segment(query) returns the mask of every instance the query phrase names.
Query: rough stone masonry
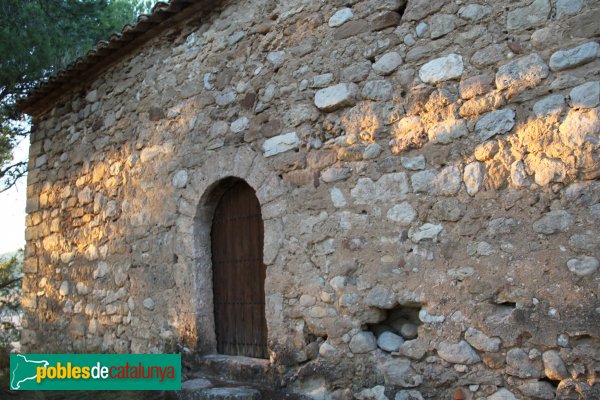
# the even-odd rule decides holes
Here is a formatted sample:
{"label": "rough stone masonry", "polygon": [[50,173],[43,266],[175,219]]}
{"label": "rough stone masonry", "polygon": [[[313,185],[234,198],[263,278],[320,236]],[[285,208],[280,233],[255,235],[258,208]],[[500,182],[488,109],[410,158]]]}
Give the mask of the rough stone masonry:
{"label": "rough stone masonry", "polygon": [[30,352],[178,352],[197,355],[215,353],[210,227],[220,181],[230,176],[245,180],[256,192],[264,224],[265,301],[271,368],[284,386],[319,399],[599,399],[600,359],[600,2],[596,0],[427,1],[423,0],[249,0],[214,1],[201,12],[183,11],[118,54],[103,69],[90,67],[46,96],[33,94],[26,109],[33,117],[28,188],[22,346]]}

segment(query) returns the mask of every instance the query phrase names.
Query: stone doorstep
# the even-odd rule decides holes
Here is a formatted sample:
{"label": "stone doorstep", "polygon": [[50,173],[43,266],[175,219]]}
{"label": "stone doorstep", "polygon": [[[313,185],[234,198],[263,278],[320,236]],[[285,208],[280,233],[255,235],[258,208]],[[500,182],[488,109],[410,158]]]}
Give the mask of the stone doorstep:
{"label": "stone doorstep", "polygon": [[197,375],[191,379],[187,380],[182,383],[182,390],[174,393],[169,399],[186,400],[304,400],[308,398],[297,395],[273,390],[257,384],[245,384],[237,382],[223,381],[212,379],[207,379]]}
{"label": "stone doorstep", "polygon": [[270,387],[276,387],[277,380],[275,372],[271,367],[270,361],[265,359],[259,359],[241,356],[232,356],[216,354],[200,356],[195,359],[192,373],[193,375],[214,380],[239,382],[263,385]]}

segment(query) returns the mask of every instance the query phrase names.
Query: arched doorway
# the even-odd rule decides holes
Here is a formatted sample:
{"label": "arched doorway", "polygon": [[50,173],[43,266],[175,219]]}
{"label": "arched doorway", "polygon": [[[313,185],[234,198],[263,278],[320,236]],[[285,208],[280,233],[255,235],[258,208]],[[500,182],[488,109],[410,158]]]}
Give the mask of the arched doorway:
{"label": "arched doorway", "polygon": [[211,242],[213,273],[214,317],[218,354],[239,355],[257,358],[268,358],[267,347],[267,328],[265,314],[265,296],[264,285],[266,274],[266,268],[263,262],[263,244],[264,230],[260,205],[254,190],[245,181],[237,180],[225,190],[216,207],[212,223]]}

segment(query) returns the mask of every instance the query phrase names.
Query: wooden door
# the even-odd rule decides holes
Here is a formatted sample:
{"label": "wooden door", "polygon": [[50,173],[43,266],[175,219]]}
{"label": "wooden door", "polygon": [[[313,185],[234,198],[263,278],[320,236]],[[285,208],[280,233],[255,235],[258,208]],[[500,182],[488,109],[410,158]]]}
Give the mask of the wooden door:
{"label": "wooden door", "polygon": [[265,298],[264,285],[266,270],[263,260],[263,237],[264,231],[260,205],[253,189],[246,182],[240,181],[225,191],[216,208],[213,220],[211,237],[212,245],[214,312],[217,341],[217,349],[220,354],[247,356],[257,358],[268,358],[267,349],[267,328],[265,314]]}

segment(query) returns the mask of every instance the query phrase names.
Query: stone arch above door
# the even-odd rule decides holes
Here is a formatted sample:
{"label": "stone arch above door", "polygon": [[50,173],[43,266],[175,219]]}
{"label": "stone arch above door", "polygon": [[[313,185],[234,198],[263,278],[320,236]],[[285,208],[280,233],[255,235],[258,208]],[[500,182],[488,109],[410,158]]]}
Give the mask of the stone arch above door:
{"label": "stone arch above door", "polygon": [[187,170],[190,183],[183,189],[178,208],[176,254],[179,261],[179,274],[188,277],[181,300],[187,304],[179,309],[185,309],[195,321],[193,332],[185,332],[183,341],[201,354],[217,353],[212,283],[211,236],[211,225],[214,212],[223,189],[222,182],[228,179],[243,180],[254,189],[261,208],[264,225],[263,261],[267,268],[265,284],[266,305],[265,309],[268,331],[273,332],[271,325],[281,323],[280,308],[272,305],[270,299],[274,294],[270,284],[269,267],[275,263],[282,244],[283,228],[282,216],[287,210],[272,206],[290,191],[290,187],[274,172],[269,169],[264,157],[246,146],[237,148],[224,148],[209,155],[199,168]]}

